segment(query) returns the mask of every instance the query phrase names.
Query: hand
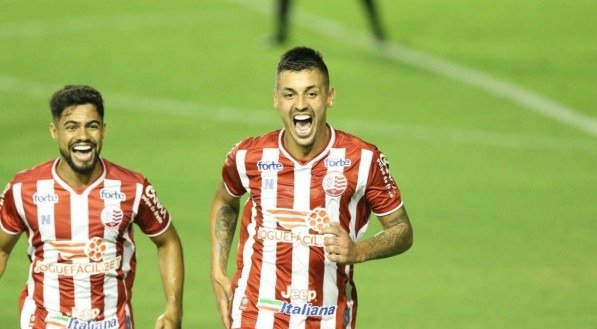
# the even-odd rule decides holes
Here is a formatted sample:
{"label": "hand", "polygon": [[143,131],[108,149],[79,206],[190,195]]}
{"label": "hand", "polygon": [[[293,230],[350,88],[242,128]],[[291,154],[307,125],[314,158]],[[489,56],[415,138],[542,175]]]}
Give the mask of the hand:
{"label": "hand", "polygon": [[160,315],[157,320],[155,325],[155,329],[180,329],[181,327],[181,318],[174,315],[166,313],[165,313],[161,315]]}
{"label": "hand", "polygon": [[341,227],[339,223],[332,223],[325,228],[322,233],[327,236],[324,239],[324,248],[328,255],[327,256],[329,260],[339,263],[348,264],[359,263],[357,246],[352,240],[346,230]]}
{"label": "hand", "polygon": [[231,285],[231,281],[228,277],[224,276],[218,276],[216,277],[212,276],[212,284],[216,300],[217,307],[221,317],[222,322],[225,328],[227,329],[231,328],[231,320],[230,316],[232,300],[233,297]]}

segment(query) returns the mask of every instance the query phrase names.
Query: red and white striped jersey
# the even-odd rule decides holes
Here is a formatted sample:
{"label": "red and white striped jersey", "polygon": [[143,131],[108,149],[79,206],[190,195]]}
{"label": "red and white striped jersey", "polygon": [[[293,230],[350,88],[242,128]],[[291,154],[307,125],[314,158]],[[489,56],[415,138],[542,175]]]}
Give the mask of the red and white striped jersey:
{"label": "red and white striped jersey", "polygon": [[323,247],[322,229],[328,222],[339,222],[355,242],[366,230],[370,213],[380,216],[392,213],[402,206],[400,191],[390,174],[387,160],[375,146],[353,136],[329,127],[330,139],[325,149],[313,159],[305,163],[295,160],[282,146],[283,129],[240,142],[229,152],[223,168],[223,179],[228,192],[235,197],[248,192],[249,198],[243,211],[237,262],[238,269],[233,280],[232,328],[274,328],[355,328],[357,304],[352,265],[340,265],[327,259]]}
{"label": "red and white striped jersey", "polygon": [[8,185],[0,198],[0,228],[8,234],[19,234],[25,231],[28,241],[28,253],[31,263],[28,280],[20,299],[21,317],[21,328],[112,328],[133,329],[131,302],[131,290],[135,276],[136,260],[132,224],[136,223],[146,235],[155,236],[162,234],[170,225],[170,215],[160,202],[152,185],[140,174],[101,159],[103,170],[102,176],[84,189],[74,189],[65,183],[57,174],[56,167],[59,160],[47,162],[17,174]]}

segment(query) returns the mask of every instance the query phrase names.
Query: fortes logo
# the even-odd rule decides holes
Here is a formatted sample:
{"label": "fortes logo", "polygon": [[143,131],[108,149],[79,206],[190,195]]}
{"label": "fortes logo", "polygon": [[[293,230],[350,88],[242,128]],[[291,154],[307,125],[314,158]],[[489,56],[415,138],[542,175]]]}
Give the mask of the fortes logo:
{"label": "fortes logo", "polygon": [[101,190],[100,191],[100,198],[103,200],[124,200],[126,199],[126,195],[124,193],[114,190],[103,189]]}
{"label": "fortes logo", "polygon": [[261,161],[257,162],[257,167],[260,172],[267,171],[279,171],[283,170],[283,166],[281,163],[272,161]]}
{"label": "fortes logo", "polygon": [[348,167],[352,164],[351,160],[342,158],[325,158],[324,163],[325,167]]}
{"label": "fortes logo", "polygon": [[42,194],[34,193],[32,197],[35,204],[46,203],[46,202],[53,203],[58,203],[59,199],[57,194],[53,193],[48,193]]}

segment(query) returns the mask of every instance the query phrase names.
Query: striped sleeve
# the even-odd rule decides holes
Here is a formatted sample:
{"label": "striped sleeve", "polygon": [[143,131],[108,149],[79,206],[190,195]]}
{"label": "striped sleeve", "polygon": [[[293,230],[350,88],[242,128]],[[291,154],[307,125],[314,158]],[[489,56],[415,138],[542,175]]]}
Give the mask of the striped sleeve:
{"label": "striped sleeve", "polygon": [[157,236],[163,233],[169,227],[171,218],[169,213],[159,200],[155,188],[150,184],[148,180],[145,180],[142,186],[142,190],[139,205],[138,212],[136,216],[135,221],[144,233],[150,236]]}
{"label": "striped sleeve", "polygon": [[384,155],[377,150],[375,150],[371,166],[368,186],[366,192],[366,197],[367,201],[370,206],[373,213],[378,216],[383,216],[392,213],[402,206],[401,194],[399,189],[390,172],[390,167],[388,161]]}
{"label": "striped sleeve", "polygon": [[236,157],[241,143],[237,143],[228,153],[222,169],[222,178],[228,192],[232,195],[237,197],[243,195],[246,191],[242,184],[239,172],[236,163]]}
{"label": "striped sleeve", "polygon": [[19,215],[16,206],[13,193],[14,193],[11,183],[9,183],[4,190],[0,196],[0,228],[5,232],[12,235],[18,234],[26,230],[26,226],[25,224]]}

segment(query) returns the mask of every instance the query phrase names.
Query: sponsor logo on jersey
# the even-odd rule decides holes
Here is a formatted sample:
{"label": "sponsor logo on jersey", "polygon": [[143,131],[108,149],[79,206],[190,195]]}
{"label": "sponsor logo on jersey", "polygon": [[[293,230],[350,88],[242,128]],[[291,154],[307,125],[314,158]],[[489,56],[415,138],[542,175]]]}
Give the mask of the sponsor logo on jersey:
{"label": "sponsor logo on jersey", "polygon": [[350,308],[346,308],[344,311],[343,320],[343,326],[346,327],[349,325],[350,321],[350,315],[351,311]]}
{"label": "sponsor logo on jersey", "polygon": [[266,171],[281,171],[283,170],[283,166],[280,162],[270,161],[260,161],[255,165],[257,165],[257,169],[261,172]]}
{"label": "sponsor logo on jersey", "polygon": [[298,301],[306,302],[310,302],[316,299],[318,293],[314,290],[302,289],[294,289],[293,290],[291,286],[288,286],[286,291],[281,292],[281,296],[284,298],[288,299],[293,302]]}
{"label": "sponsor logo on jersey", "polygon": [[100,214],[100,218],[105,227],[110,228],[117,228],[121,223],[124,217],[123,211],[117,206],[113,205],[108,205],[107,207],[103,208]]}
{"label": "sponsor logo on jersey", "polygon": [[118,321],[116,317],[112,317],[107,319],[101,320],[84,320],[73,317],[65,316],[61,314],[49,314],[46,318],[46,324],[53,326],[51,327],[70,329],[115,329],[119,327]]}
{"label": "sponsor logo on jersey", "polygon": [[264,227],[260,227],[257,233],[257,238],[262,240],[266,240],[284,243],[300,243],[304,245],[312,246],[323,247],[324,236],[317,234],[301,234],[289,231],[282,230],[270,229]]}
{"label": "sponsor logo on jersey", "polygon": [[258,301],[257,307],[263,310],[267,310],[279,313],[290,315],[301,315],[309,317],[317,317],[334,316],[336,312],[336,306],[320,306],[314,305],[310,303],[299,304],[290,302],[291,303],[277,300],[265,299],[263,298]]}
{"label": "sponsor logo on jersey", "polygon": [[29,321],[29,327],[33,327],[34,326],[36,321],[36,317],[34,313],[33,315],[30,316]]}
{"label": "sponsor logo on jersey", "polygon": [[33,269],[35,273],[52,273],[61,276],[73,277],[83,275],[108,274],[116,275],[116,271],[120,268],[121,260],[121,255],[115,258],[101,262],[77,263],[53,263],[47,264],[40,261],[36,261]]}
{"label": "sponsor logo on jersey", "polygon": [[99,237],[93,237],[86,242],[61,241],[48,242],[50,245],[56,249],[63,260],[71,260],[88,258],[94,261],[101,261],[104,253],[107,247],[103,239]]}
{"label": "sponsor logo on jersey", "polygon": [[390,168],[389,162],[384,154],[380,153],[380,156],[377,161],[378,166],[384,180],[385,187],[388,194],[393,199],[396,195],[396,191],[394,179],[390,173],[389,166]]}
{"label": "sponsor logo on jersey", "polygon": [[94,237],[85,242],[65,241],[59,241],[49,242],[47,243],[58,252],[60,262],[56,263],[45,263],[42,261],[36,260],[33,267],[34,272],[39,273],[53,273],[62,276],[68,276],[72,277],[80,275],[107,274],[106,273],[116,274],[116,270],[120,269],[121,261],[121,256],[111,259],[103,260],[107,248],[106,244],[102,238],[98,237]]}
{"label": "sponsor logo on jersey", "polygon": [[54,193],[48,193],[42,194],[38,193],[34,193],[32,197],[33,199],[34,204],[47,203],[58,203],[59,199],[58,195]]}
{"label": "sponsor logo on jersey", "polygon": [[322,181],[322,185],[324,192],[328,195],[332,197],[338,197],[342,195],[346,190],[348,182],[346,178],[343,173],[335,171],[329,171],[324,177]]}
{"label": "sponsor logo on jersey", "polygon": [[163,206],[160,201],[153,186],[149,184],[145,189],[143,194],[142,199],[149,208],[153,214],[156,219],[161,225],[165,219],[167,215],[167,211]]}
{"label": "sponsor logo on jersey", "polygon": [[326,226],[331,222],[331,218],[325,208],[318,207],[309,211],[296,210],[287,208],[273,208],[265,210],[265,213],[273,217],[278,223],[282,227],[289,230],[298,227],[306,227],[319,233],[321,233]]}
{"label": "sponsor logo on jersey", "polygon": [[122,201],[127,199],[125,193],[115,190],[105,189],[101,189],[99,193],[102,200],[118,200]]}
{"label": "sponsor logo on jersey", "polygon": [[243,296],[240,302],[239,309],[240,310],[246,310],[248,308],[249,304],[249,299],[245,296]]}
{"label": "sponsor logo on jersey", "polygon": [[331,158],[329,157],[324,160],[324,166],[329,168],[332,167],[332,168],[337,167],[350,167],[352,163],[350,159],[340,158]]}
{"label": "sponsor logo on jersey", "polygon": [[73,307],[70,314],[66,314],[69,316],[80,320],[93,320],[97,318],[100,313],[100,309],[98,308],[86,309]]}
{"label": "sponsor logo on jersey", "polygon": [[119,327],[117,319],[113,318],[101,320],[97,320],[93,321],[93,320],[82,321],[74,318],[70,318],[66,327],[68,329],[110,329],[114,328],[115,329]]}

